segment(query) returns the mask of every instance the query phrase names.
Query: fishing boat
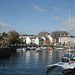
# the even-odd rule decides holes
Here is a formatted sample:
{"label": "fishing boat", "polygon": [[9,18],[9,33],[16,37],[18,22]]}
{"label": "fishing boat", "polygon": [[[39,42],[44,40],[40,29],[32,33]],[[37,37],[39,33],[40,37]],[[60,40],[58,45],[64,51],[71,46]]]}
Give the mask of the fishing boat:
{"label": "fishing boat", "polygon": [[[70,61],[66,62],[59,62],[55,64],[49,65],[46,67],[49,69],[53,69],[57,67],[60,67],[64,70],[62,71],[63,73],[70,72],[74,72],[75,70],[75,62],[72,62],[70,58],[71,54],[70,53],[71,49],[70,48],[70,34],[69,36],[69,50],[68,48],[69,55],[69,59],[68,60]],[[71,12],[71,8],[69,8],[69,30],[70,28],[70,24],[71,24],[70,20]]]}

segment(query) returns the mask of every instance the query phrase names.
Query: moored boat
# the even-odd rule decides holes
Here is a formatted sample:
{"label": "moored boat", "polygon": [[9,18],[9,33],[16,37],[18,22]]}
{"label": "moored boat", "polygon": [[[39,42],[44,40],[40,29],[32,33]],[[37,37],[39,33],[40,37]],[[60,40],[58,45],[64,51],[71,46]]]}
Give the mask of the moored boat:
{"label": "moored boat", "polygon": [[64,48],[62,47],[57,47],[56,50],[64,50]]}
{"label": "moored boat", "polygon": [[36,47],[36,52],[38,52],[42,51],[41,47],[37,48]]}
{"label": "moored boat", "polygon": [[24,52],[28,49],[24,48],[17,48],[16,51],[19,52]]}
{"label": "moored boat", "polygon": [[46,66],[48,70],[49,69],[53,69],[57,67],[60,67],[64,70],[61,72],[65,73],[70,72],[71,70],[71,72],[75,71],[75,63],[71,62],[70,63],[66,62],[58,62],[58,63]]}
{"label": "moored boat", "polygon": [[53,50],[53,48],[51,47],[49,47],[48,50]]}
{"label": "moored boat", "polygon": [[48,47],[41,47],[42,50],[48,50]]}

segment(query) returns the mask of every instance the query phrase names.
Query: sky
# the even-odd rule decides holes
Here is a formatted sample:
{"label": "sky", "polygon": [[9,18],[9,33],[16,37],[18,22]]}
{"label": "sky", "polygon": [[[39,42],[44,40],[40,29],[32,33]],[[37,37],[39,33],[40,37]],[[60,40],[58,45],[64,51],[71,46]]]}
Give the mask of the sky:
{"label": "sky", "polygon": [[0,0],[0,32],[7,32],[13,30],[14,30],[21,34],[30,34],[37,35],[39,32],[46,31],[50,33],[54,31],[67,31],[68,27],[69,13],[69,7],[71,7],[71,34],[75,35],[75,31],[74,33],[75,27],[75,0]]}

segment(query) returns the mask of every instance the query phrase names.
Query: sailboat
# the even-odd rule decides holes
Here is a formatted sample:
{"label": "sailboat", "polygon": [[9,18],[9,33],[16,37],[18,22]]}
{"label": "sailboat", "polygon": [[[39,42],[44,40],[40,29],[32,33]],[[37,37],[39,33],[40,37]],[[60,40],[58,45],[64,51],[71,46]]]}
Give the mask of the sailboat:
{"label": "sailboat", "polygon": [[[45,66],[49,69],[53,69],[57,67],[61,67],[63,69],[63,73],[70,72],[74,72],[75,70],[75,62],[72,62],[70,59],[70,49],[71,51],[70,46],[70,34],[69,37],[69,50],[68,48],[69,54],[69,61],[67,62],[59,62],[55,64]],[[71,14],[71,8],[69,8],[69,29],[70,31],[70,26],[71,22],[70,18]]]}

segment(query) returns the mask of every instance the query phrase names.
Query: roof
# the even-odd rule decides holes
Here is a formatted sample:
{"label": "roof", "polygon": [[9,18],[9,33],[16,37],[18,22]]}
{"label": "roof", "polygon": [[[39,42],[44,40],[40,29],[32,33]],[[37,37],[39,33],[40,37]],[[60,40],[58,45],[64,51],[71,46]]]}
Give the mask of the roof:
{"label": "roof", "polygon": [[21,35],[18,36],[36,36],[34,35],[30,35],[25,34]]}
{"label": "roof", "polygon": [[46,36],[48,34],[49,36],[49,33],[47,32],[41,32],[37,35],[40,36]]}
{"label": "roof", "polygon": [[70,36],[71,38],[75,38],[75,36]]}

